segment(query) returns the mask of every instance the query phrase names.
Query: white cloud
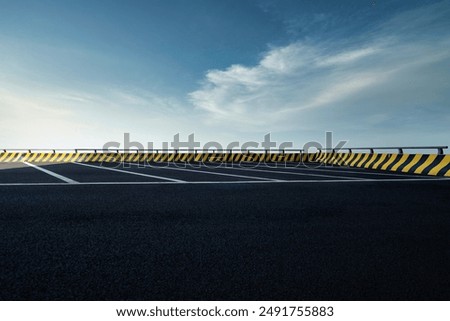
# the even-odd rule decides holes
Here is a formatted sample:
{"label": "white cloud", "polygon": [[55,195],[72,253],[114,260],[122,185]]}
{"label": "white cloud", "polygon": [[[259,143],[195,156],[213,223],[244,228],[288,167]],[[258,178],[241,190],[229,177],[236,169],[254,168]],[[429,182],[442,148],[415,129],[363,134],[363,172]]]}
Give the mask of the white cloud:
{"label": "white cloud", "polygon": [[[450,85],[448,73],[450,62],[450,2],[446,1],[400,14],[357,38],[296,42],[280,47],[271,47],[253,67],[236,64],[222,70],[208,70],[197,90],[188,94],[188,100],[164,95],[154,90],[145,90],[131,86],[102,87],[72,83],[62,83],[58,88],[58,77],[49,81],[45,79],[45,72],[39,77],[41,70],[34,71],[13,54],[2,54],[8,58],[0,67],[0,147],[100,147],[109,140],[121,140],[124,132],[131,132],[133,140],[161,142],[169,139],[178,132],[185,137],[194,131],[201,141],[215,140],[225,143],[234,140],[258,140],[267,132],[284,135],[282,139],[300,142],[321,138],[325,130],[332,130],[343,139],[350,139],[354,145],[427,144],[448,144],[450,112]],[[315,25],[332,17],[320,15],[313,18]],[[0,41],[0,48],[10,46]],[[85,54],[78,53],[82,62]]]}
{"label": "white cloud", "polygon": [[[200,88],[188,94],[191,103],[198,109],[205,112],[204,121],[210,124],[225,126],[233,130],[244,131],[304,131],[314,129],[355,129],[355,137],[361,128],[383,133],[383,126],[396,118],[398,130],[404,125],[400,117],[422,104],[436,106],[433,112],[442,114],[436,120],[437,127],[442,128],[440,121],[449,117],[450,82],[444,78],[450,62],[450,5],[447,1],[400,14],[371,31],[357,43],[342,42],[341,38],[334,43],[306,42],[295,42],[283,47],[271,48],[255,66],[233,65],[224,70],[211,70],[207,72]],[[418,128],[428,128],[426,119],[426,113],[417,113],[413,118]],[[450,134],[448,128],[441,136]],[[431,36],[426,30],[434,31]]]}
{"label": "white cloud", "polygon": [[365,57],[375,54],[377,52],[377,48],[369,47],[367,48],[363,48],[354,50],[350,50],[336,55],[324,58],[317,62],[317,66],[325,66],[340,65],[354,62]]}

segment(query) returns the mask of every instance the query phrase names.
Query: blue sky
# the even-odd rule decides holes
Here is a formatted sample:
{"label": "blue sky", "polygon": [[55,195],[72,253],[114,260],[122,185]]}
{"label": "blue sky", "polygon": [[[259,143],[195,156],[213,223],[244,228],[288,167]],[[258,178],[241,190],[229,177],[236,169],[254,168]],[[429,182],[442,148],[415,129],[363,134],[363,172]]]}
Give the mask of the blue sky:
{"label": "blue sky", "polygon": [[168,141],[178,132],[183,138],[193,132],[202,143],[213,140],[226,144],[232,141],[261,140],[269,131],[277,141],[293,141],[298,148],[311,139],[323,142],[325,131],[333,131],[335,139],[349,140],[348,145],[450,145],[450,1],[350,1],[214,0],[83,1],[0,1],[0,148],[51,148],[100,147],[108,141],[122,141],[125,131],[141,143]]}

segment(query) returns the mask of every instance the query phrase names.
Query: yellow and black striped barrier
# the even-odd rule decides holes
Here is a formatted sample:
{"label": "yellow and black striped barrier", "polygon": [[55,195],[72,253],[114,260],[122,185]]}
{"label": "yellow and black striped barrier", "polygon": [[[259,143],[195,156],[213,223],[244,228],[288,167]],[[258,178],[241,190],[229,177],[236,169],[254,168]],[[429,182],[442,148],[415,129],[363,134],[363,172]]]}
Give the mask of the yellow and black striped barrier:
{"label": "yellow and black striped barrier", "polygon": [[64,152],[43,153],[35,152],[0,152],[0,162],[117,162],[232,162],[236,163],[247,162],[267,163],[272,162],[289,162],[298,163],[307,162],[364,168],[369,169],[390,171],[406,173],[450,177],[450,155],[422,154],[345,153],[221,153],[120,153]]}
{"label": "yellow and black striped barrier", "polygon": [[424,154],[395,154],[375,153],[371,154],[367,153],[321,153],[316,155],[315,161],[319,163],[353,167],[406,173],[450,177],[450,155]]}
{"label": "yellow and black striped barrier", "polygon": [[14,152],[4,152],[0,154],[0,162],[194,162],[287,162],[295,162],[299,163],[308,161],[312,154],[290,153],[75,153],[58,153]]}

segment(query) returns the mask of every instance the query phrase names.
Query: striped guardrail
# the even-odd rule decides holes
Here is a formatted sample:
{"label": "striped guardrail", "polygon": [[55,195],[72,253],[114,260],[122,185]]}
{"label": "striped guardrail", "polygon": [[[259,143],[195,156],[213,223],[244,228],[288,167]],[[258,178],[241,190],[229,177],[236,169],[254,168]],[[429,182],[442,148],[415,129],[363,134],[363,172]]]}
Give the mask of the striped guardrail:
{"label": "striped guardrail", "polygon": [[4,152],[0,154],[0,162],[95,162],[195,162],[288,162],[300,162],[313,161],[314,154],[290,153],[167,153],[108,153],[83,153],[79,152],[75,153],[52,153],[26,152],[22,153],[14,152]]}
{"label": "striped guardrail", "polygon": [[[306,153],[302,150],[281,150],[277,152],[271,152],[263,150],[254,150],[235,152],[231,150],[227,151],[207,152],[203,150],[191,152],[186,152],[175,150],[117,150],[113,152],[91,149],[82,149],[55,151],[57,150],[6,150],[0,151],[0,162],[126,162],[238,162],[292,162],[296,163],[307,162],[364,168],[369,169],[438,176],[450,176],[450,155],[446,155],[442,152],[448,146],[433,146],[431,147],[383,147],[345,148],[346,152],[341,152],[331,149],[323,149],[316,153]],[[403,154],[404,149],[438,149],[438,154]],[[375,153],[376,148],[388,150],[396,149],[399,153]],[[367,150],[369,153],[354,153],[355,150]]]}
{"label": "striped guardrail", "polygon": [[363,168],[377,170],[381,170],[414,174],[430,175],[437,176],[445,176],[450,177],[450,155],[438,154],[410,154],[362,153],[321,153],[316,155],[315,162],[326,164]]}

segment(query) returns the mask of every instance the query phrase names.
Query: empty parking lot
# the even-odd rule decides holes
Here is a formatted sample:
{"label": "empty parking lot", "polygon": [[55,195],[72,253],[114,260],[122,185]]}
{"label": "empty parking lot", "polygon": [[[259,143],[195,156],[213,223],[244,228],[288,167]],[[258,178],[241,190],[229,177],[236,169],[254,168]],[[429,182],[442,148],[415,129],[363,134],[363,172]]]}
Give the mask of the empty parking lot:
{"label": "empty parking lot", "polygon": [[0,250],[3,259],[0,264],[0,299],[24,299],[197,300],[279,300],[383,299],[449,299],[449,247],[450,239],[450,182],[447,178],[372,171],[357,168],[313,167],[309,164],[257,165],[250,163],[235,165],[164,163],[135,164],[129,163],[1,163],[0,168],[0,187],[1,225]]}

